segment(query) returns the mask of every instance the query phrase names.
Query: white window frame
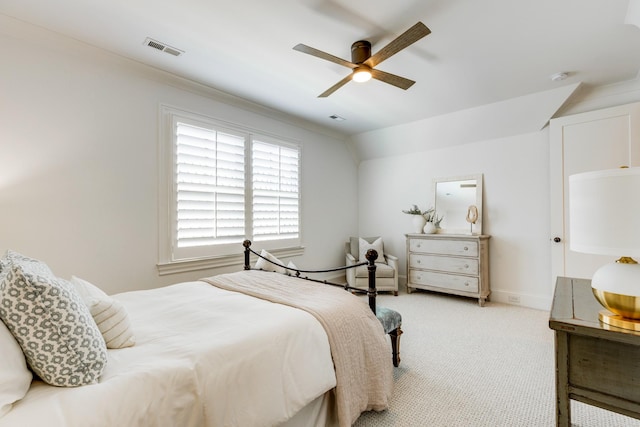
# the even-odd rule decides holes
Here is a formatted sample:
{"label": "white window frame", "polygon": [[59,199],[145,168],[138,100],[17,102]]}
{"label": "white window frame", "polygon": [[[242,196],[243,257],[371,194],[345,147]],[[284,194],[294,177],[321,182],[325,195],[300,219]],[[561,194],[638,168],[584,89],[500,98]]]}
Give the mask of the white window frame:
{"label": "white window frame", "polygon": [[[301,255],[304,249],[302,243],[302,212],[301,177],[302,147],[300,143],[243,126],[166,105],[160,105],[159,158],[159,255],[158,270],[161,275],[236,265],[242,265],[244,261],[242,243],[201,246],[194,248],[177,248],[177,234],[176,229],[177,219],[176,155],[176,124],[180,122],[199,127],[228,133],[245,138],[245,238],[252,240],[252,249],[257,250],[265,249],[280,257]],[[253,242],[252,229],[252,205],[253,201],[252,180],[252,146],[253,140],[297,150],[298,156],[298,238],[277,239]]]}

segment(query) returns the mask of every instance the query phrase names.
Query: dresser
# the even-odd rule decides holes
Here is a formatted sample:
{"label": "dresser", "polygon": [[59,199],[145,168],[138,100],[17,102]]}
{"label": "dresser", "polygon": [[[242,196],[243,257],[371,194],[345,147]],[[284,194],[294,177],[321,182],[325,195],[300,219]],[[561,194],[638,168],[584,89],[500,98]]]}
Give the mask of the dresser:
{"label": "dresser", "polygon": [[411,293],[415,289],[420,289],[477,298],[480,306],[484,305],[490,294],[489,277],[489,247],[488,243],[490,236],[486,235],[428,234],[406,234],[407,262],[407,292]]}

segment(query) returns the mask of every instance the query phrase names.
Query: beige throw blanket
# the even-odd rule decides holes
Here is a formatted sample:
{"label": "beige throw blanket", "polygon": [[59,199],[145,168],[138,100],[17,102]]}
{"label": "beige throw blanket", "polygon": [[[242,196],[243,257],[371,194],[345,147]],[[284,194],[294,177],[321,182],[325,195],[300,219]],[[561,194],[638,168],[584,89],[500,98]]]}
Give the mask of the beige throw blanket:
{"label": "beige throw blanket", "polygon": [[339,425],[343,427],[351,426],[363,411],[370,410],[380,411],[388,408],[393,384],[392,363],[390,343],[386,337],[381,325],[368,306],[365,301],[347,292],[340,288],[287,276],[277,273],[258,271],[244,271],[201,279],[217,287],[305,310],[314,316],[323,325],[328,337],[336,373],[337,385],[335,390]]}

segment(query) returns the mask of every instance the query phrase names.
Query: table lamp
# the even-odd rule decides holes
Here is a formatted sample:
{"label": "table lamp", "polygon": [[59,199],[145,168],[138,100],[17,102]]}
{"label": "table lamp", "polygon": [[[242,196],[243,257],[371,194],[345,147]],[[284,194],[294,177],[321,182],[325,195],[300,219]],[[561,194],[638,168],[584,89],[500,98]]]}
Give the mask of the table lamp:
{"label": "table lamp", "polygon": [[580,252],[618,257],[616,261],[599,268],[592,277],[592,290],[597,300],[607,309],[599,313],[600,322],[625,329],[640,331],[640,265],[632,257],[640,258],[640,167],[624,168],[581,173],[569,176],[570,246],[571,250]]}

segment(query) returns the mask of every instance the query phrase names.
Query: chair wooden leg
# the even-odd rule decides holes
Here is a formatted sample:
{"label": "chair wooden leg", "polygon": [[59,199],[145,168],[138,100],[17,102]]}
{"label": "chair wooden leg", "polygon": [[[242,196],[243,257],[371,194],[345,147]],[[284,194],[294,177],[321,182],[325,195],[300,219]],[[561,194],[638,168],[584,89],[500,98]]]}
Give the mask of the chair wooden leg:
{"label": "chair wooden leg", "polygon": [[398,291],[394,291],[393,294],[394,296],[398,296]]}
{"label": "chair wooden leg", "polygon": [[391,338],[393,361],[394,367],[398,367],[400,362],[400,337],[403,332],[399,326],[398,328],[390,332],[389,334]]}

